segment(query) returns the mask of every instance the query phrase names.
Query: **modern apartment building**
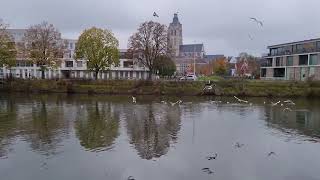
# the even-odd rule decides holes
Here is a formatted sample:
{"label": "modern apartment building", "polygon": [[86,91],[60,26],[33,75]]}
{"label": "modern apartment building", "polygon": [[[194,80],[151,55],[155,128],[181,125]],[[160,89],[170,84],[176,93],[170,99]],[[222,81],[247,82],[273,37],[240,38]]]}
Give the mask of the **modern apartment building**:
{"label": "modern apartment building", "polygon": [[270,46],[268,47],[269,51],[268,55],[264,56],[261,65],[261,79],[268,80],[293,80],[297,81],[316,80],[320,80],[320,38],[318,39],[314,39],[301,41]]}
{"label": "modern apartment building", "polygon": [[[61,62],[57,67],[53,68],[48,68],[45,73],[45,78],[48,79],[66,78],[89,79],[94,79],[94,73],[87,69],[86,60],[74,60],[74,53],[77,40],[63,39],[64,43],[66,43],[66,48]],[[131,58],[128,54],[127,50],[123,49],[125,50],[120,50],[120,61],[119,66],[112,66],[109,70],[103,71],[98,75],[98,79],[147,79],[149,70],[135,59]],[[16,63],[16,66],[9,69],[5,67],[0,67],[0,78],[5,78],[11,75],[16,78],[29,79],[41,79],[41,74],[40,67],[36,64],[34,64],[26,59],[22,57],[20,57],[18,52]],[[26,30],[24,29],[9,29],[8,31],[12,36],[16,44],[23,43],[23,37]]]}

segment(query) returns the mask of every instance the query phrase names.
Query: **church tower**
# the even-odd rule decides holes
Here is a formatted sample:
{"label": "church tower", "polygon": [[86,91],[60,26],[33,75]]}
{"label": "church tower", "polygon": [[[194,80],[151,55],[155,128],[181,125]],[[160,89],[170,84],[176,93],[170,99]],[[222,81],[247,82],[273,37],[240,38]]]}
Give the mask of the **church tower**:
{"label": "church tower", "polygon": [[174,17],[172,23],[170,23],[168,30],[168,46],[171,51],[172,55],[176,57],[179,56],[179,51],[180,45],[184,44],[183,43],[182,30],[182,25],[179,21],[177,12],[176,14],[175,12]]}

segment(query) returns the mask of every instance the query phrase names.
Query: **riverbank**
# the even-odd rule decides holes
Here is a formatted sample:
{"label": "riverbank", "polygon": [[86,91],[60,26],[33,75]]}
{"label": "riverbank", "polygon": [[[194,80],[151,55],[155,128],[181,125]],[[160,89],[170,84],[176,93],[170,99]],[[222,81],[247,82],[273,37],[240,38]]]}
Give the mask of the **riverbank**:
{"label": "riverbank", "polygon": [[164,95],[187,96],[204,96],[208,95],[225,96],[233,96],[266,97],[320,97],[320,82],[295,82],[261,81],[233,80],[222,80],[214,83],[213,89],[209,90],[203,90],[205,86],[206,82],[202,81],[142,81],[120,80],[103,81],[71,80],[13,80],[15,81],[7,82],[0,86],[0,90],[4,92],[15,92],[38,93],[71,93],[94,94],[125,95]]}

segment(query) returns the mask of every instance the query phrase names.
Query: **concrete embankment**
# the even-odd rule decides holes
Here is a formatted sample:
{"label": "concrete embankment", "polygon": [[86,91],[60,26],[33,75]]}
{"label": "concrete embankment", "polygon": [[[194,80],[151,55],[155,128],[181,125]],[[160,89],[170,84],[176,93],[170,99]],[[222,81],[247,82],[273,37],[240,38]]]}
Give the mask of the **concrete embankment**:
{"label": "concrete embankment", "polygon": [[286,82],[264,81],[229,80],[225,80],[214,82],[212,89],[203,90],[207,82],[199,81],[139,81],[123,80],[101,81],[75,80],[13,80],[15,81],[6,82],[0,86],[0,91],[11,92],[42,93],[75,93],[98,94],[129,95],[165,95],[188,96],[214,95],[219,96],[235,96],[270,97],[320,97],[320,82]]}

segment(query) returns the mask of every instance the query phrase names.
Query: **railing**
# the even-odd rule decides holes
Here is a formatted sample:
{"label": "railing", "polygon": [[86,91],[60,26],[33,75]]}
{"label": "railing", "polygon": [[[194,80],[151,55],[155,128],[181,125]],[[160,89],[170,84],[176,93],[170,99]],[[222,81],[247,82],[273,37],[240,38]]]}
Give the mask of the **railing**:
{"label": "railing", "polygon": [[273,53],[268,53],[267,56],[263,56],[265,57],[274,56],[292,55],[297,54],[312,53],[320,52],[320,48],[315,48],[307,49],[303,48],[305,49],[299,49],[292,51],[288,51]]}

